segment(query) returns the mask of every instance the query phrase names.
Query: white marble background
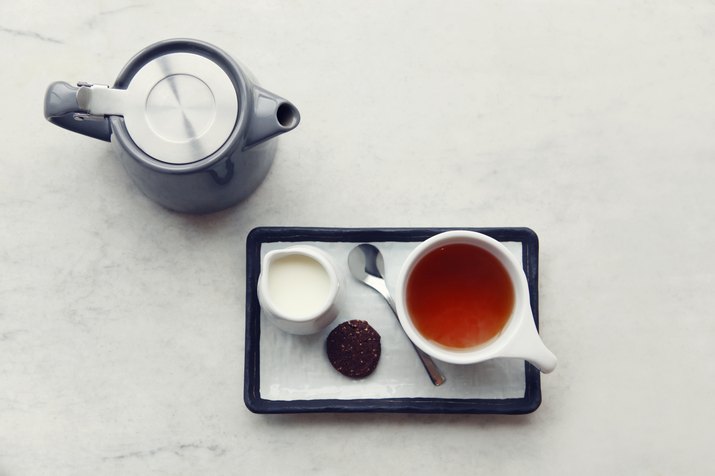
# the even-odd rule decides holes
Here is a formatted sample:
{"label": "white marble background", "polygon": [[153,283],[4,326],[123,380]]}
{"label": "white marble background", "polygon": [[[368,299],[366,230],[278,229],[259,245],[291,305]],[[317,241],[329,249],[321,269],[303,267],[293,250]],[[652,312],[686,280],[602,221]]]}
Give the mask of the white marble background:
{"label": "white marble background", "polygon": [[[715,417],[715,278],[715,2],[705,0],[677,2],[644,0],[428,1],[236,1],[78,2],[0,1],[0,89],[4,108],[0,128],[0,476],[30,475],[435,474],[713,474],[711,443]],[[257,416],[243,407],[244,269],[245,236],[259,225],[357,226],[530,226],[540,235],[542,336],[561,360],[556,372],[543,378],[542,408],[528,416],[307,415]],[[201,218],[169,213],[141,196],[105,144],[54,127],[42,119],[43,90],[53,80],[110,82],[130,56],[151,42],[174,36],[197,37],[220,45],[252,68],[264,86],[294,101],[304,117],[300,127],[280,139],[279,156],[266,182],[249,200],[229,211]]]}

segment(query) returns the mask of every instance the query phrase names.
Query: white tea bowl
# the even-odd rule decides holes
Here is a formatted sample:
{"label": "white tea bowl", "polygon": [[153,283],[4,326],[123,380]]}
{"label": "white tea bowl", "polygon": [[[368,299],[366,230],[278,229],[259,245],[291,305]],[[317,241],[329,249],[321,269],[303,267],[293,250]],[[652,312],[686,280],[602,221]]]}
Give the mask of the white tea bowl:
{"label": "white tea bowl", "polygon": [[[456,364],[473,364],[496,358],[516,358],[526,360],[545,373],[553,371],[558,361],[553,353],[547,349],[540,337],[534,321],[530,304],[528,284],[522,265],[502,243],[486,235],[471,231],[456,230],[438,234],[422,242],[411,252],[402,266],[397,283],[396,303],[399,319],[404,330],[413,343],[423,351],[434,358],[446,362]],[[514,291],[514,303],[510,314],[500,332],[490,340],[477,346],[466,348],[452,348],[433,341],[420,333],[414,323],[406,302],[407,286],[411,274],[421,259],[434,250],[452,244],[466,244],[481,248],[496,258],[507,272]]]}

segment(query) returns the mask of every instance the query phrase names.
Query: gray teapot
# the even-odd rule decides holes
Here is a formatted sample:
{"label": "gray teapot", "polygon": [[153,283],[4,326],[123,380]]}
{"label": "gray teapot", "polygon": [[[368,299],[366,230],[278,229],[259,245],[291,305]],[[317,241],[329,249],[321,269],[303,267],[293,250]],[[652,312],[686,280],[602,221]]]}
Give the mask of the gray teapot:
{"label": "gray teapot", "polygon": [[82,82],[74,86],[62,81],[49,85],[45,98],[45,118],[58,126],[112,143],[126,170],[138,187],[151,199],[172,210],[191,213],[208,213],[232,206],[251,194],[266,176],[274,158],[276,141],[268,140],[296,127],[300,120],[299,112],[290,102],[256,85],[250,73],[219,48],[204,42],[190,39],[172,39],[153,44],[135,55],[120,73],[112,87]]}

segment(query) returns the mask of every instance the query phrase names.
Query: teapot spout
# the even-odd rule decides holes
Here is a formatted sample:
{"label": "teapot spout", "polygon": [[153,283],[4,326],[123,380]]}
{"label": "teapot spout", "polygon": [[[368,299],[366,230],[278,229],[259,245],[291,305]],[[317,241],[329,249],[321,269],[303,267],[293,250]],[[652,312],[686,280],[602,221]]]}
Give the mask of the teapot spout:
{"label": "teapot spout", "polygon": [[260,87],[254,87],[253,108],[253,114],[250,121],[246,139],[245,148],[249,148],[259,144],[267,140],[294,129],[300,123],[300,115],[296,107],[291,103],[285,99],[274,94]]}

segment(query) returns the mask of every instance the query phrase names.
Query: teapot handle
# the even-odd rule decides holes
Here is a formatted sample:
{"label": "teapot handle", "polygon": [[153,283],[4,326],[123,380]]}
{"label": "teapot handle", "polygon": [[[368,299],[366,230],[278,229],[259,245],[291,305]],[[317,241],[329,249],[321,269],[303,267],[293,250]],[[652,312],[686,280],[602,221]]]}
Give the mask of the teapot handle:
{"label": "teapot handle", "polygon": [[64,82],[54,82],[48,88],[45,96],[44,107],[44,115],[47,120],[60,127],[82,134],[106,141],[110,141],[111,131],[109,121],[106,117],[92,115],[78,105],[77,94],[79,88]]}

